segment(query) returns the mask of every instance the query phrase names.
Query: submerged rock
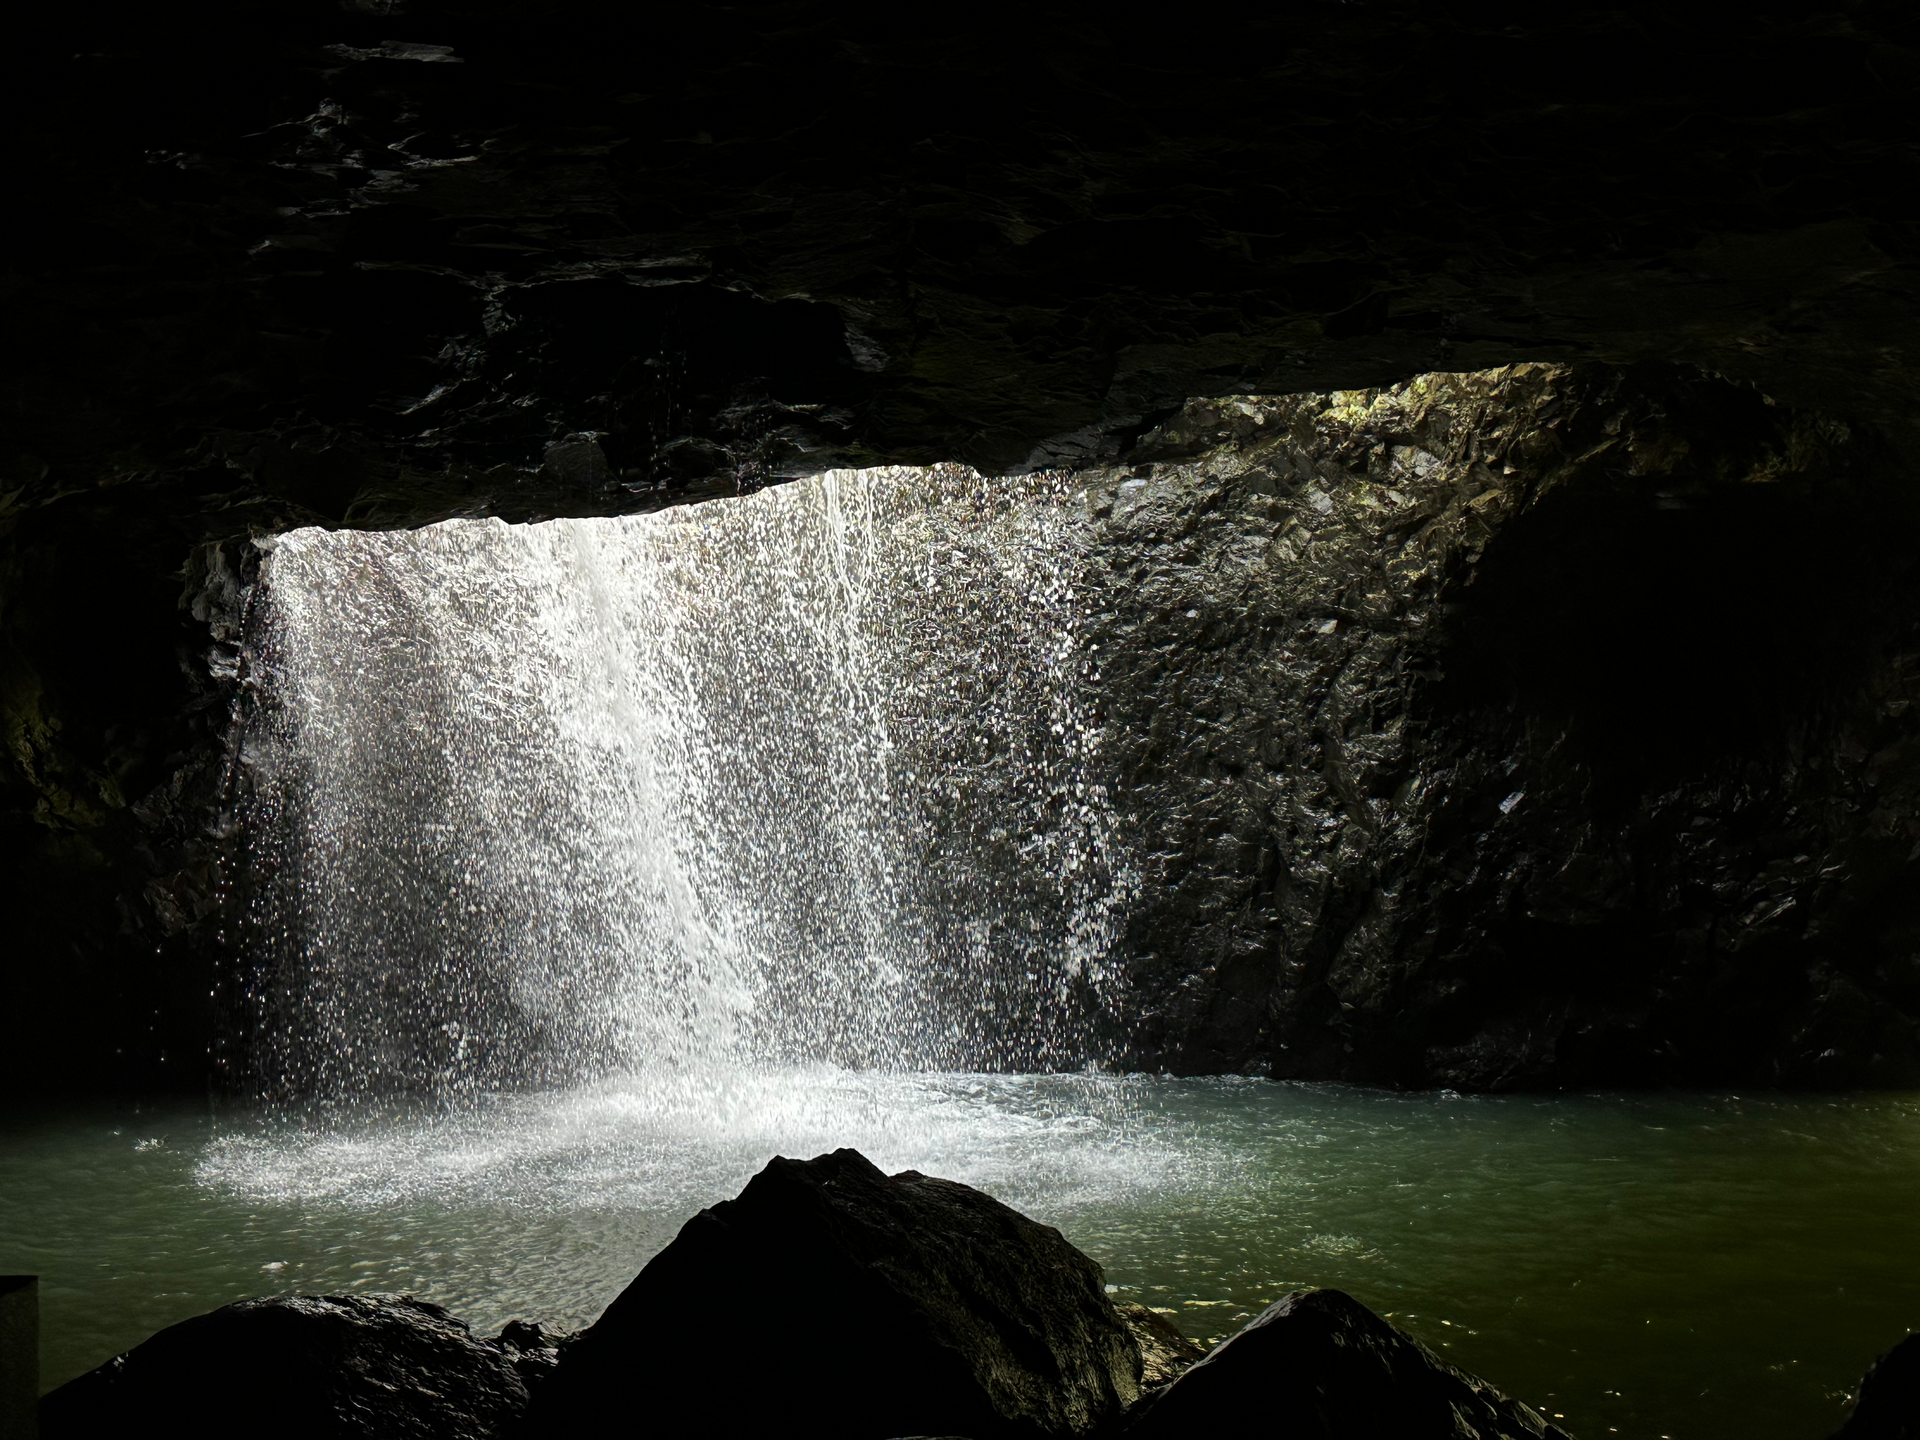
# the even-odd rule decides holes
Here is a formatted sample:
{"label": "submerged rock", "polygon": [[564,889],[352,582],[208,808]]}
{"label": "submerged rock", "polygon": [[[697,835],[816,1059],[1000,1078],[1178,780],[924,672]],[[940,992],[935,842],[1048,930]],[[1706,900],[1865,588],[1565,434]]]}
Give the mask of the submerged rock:
{"label": "submerged rock", "polygon": [[1831,1440],[1920,1440],[1920,1334],[1911,1334],[1870,1365],[1849,1403],[1851,1414]]}
{"label": "submerged rock", "polygon": [[270,1433],[285,1440],[476,1440],[501,1435],[526,1407],[528,1391],[512,1352],[471,1335],[466,1324],[437,1306],[399,1295],[292,1296],[242,1301],[169,1327],[130,1351],[44,1396],[39,1412],[44,1440],[81,1440],[138,1435]]}
{"label": "submerged rock", "polygon": [[1450,1440],[1471,1435],[1481,1440],[1570,1440],[1566,1433],[1526,1406],[1449,1363],[1341,1291],[1320,1289],[1290,1293],[1188,1370],[1166,1392],[1143,1407],[1124,1432],[1128,1440],[1164,1440],[1283,1432],[1300,1440]]}
{"label": "submerged rock", "polygon": [[1132,1335],[1105,1293],[1101,1269],[1061,1236],[971,1187],[909,1171],[889,1177],[852,1149],[807,1161],[776,1158],[734,1199],[700,1212],[572,1346],[535,1400],[528,1428],[538,1436],[594,1435],[630,1427],[640,1414],[657,1434],[831,1436],[835,1440],[954,1434],[980,1439],[1084,1435],[1117,1419],[1139,1393],[1142,1357]]}

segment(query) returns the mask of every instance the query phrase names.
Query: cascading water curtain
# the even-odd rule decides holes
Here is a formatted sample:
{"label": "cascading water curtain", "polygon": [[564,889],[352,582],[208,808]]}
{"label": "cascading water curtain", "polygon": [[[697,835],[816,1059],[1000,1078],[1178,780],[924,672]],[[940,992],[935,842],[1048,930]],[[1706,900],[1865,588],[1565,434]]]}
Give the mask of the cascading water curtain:
{"label": "cascading water curtain", "polygon": [[988,482],[967,470],[837,472],[746,497],[648,516],[524,525],[462,520],[400,533],[298,531],[280,538],[264,569],[253,649],[258,705],[244,748],[252,779],[255,1078],[267,1092],[331,1096],[517,1088],[612,1075],[804,1064],[923,1069],[1072,1067],[1095,1057],[1112,953],[1133,880],[1101,763],[1096,660],[1080,637],[1099,600],[1084,559],[1085,508],[1060,476]]}

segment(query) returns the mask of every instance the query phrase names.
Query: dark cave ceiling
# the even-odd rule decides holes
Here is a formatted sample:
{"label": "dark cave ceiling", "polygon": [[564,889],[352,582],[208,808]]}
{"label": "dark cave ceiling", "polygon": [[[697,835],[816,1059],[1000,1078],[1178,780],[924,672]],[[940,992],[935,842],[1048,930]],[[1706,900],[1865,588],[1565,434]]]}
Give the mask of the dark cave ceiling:
{"label": "dark cave ceiling", "polygon": [[1534,359],[1693,363],[1792,402],[1901,426],[1914,406],[1917,16],[1903,5],[1613,8],[1318,3],[1271,7],[1242,19],[1141,9],[689,4],[624,11],[566,3],[292,3],[64,10],[38,15],[27,104],[6,159],[15,211],[8,479],[12,507],[109,484],[164,488],[166,511],[265,507],[244,522],[406,523],[447,513],[622,509],[839,462],[965,460],[992,471],[1109,453],[1188,395],[1367,387],[1417,373]]}

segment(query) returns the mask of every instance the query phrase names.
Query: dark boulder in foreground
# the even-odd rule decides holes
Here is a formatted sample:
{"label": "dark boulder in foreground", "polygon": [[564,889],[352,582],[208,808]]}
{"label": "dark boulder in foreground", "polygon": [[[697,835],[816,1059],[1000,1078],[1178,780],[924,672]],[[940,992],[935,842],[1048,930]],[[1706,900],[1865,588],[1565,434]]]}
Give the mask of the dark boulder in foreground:
{"label": "dark boulder in foreground", "polygon": [[1920,1334],[1911,1334],[1870,1365],[1850,1402],[1851,1415],[1831,1440],[1920,1440]]}
{"label": "dark boulder in foreground", "polygon": [[1140,1391],[1140,1349],[1106,1294],[1100,1268],[1057,1233],[968,1186],[907,1171],[889,1178],[856,1151],[844,1149],[810,1161],[776,1158],[735,1198],[698,1213],[564,1355],[530,1411],[530,1430],[541,1437],[645,1435],[772,1435],[862,1440],[909,1435],[963,1435],[975,1440],[1079,1436],[1116,1421]]}
{"label": "dark boulder in foreground", "polygon": [[1565,1432],[1528,1407],[1452,1365],[1344,1293],[1321,1288],[1289,1294],[1193,1366],[1159,1397],[1143,1407],[1125,1431],[1126,1440],[1191,1440],[1283,1433],[1293,1440],[1541,1440],[1571,1440]]}
{"label": "dark boulder in foreground", "polygon": [[472,1336],[466,1324],[433,1305],[406,1297],[372,1294],[331,1297],[292,1296],[242,1301],[165,1329],[134,1349],[43,1397],[40,1409],[42,1440],[122,1440],[128,1436],[259,1434],[282,1440],[471,1440],[499,1436],[526,1408],[529,1393],[511,1351]]}

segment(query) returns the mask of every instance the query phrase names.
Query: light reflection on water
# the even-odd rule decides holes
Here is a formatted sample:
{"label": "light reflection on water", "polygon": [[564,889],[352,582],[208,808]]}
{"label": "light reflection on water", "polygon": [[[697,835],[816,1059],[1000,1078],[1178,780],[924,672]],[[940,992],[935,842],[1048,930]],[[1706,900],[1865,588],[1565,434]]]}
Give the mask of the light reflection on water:
{"label": "light reflection on water", "polygon": [[233,1194],[273,1201],[322,1198],[353,1206],[431,1203],[463,1208],[479,1203],[533,1212],[665,1210],[681,1216],[736,1191],[775,1153],[809,1155],[851,1144],[888,1170],[917,1169],[974,1184],[1014,1203],[1072,1208],[1120,1202],[1144,1190],[1199,1184],[1211,1146],[1178,1137],[1153,1117],[1152,1100],[1161,1082],[1090,1076],[927,1075],[866,1073],[819,1067],[780,1071],[704,1071],[680,1085],[613,1081],[548,1095],[502,1096],[472,1108],[303,1129],[285,1125],[227,1132],[208,1147],[196,1170],[201,1183]]}
{"label": "light reflection on water", "polygon": [[515,1315],[573,1326],[590,1320],[695,1208],[731,1194],[773,1153],[808,1155],[851,1143],[889,1170],[912,1168],[970,1182],[1057,1226],[1104,1265],[1119,1295],[1170,1309],[1190,1335],[1216,1339],[1289,1287],[1338,1284],[1456,1359],[1591,1436],[1824,1436],[1837,1421],[1836,1397],[1920,1316],[1920,1102],[1913,1097],[1436,1097],[1249,1081],[1060,1076],[874,1075],[815,1068],[496,1098],[439,1114],[339,1115],[314,1125],[176,1110],[50,1117],[9,1127],[0,1156],[0,1269],[42,1273],[46,1382],[58,1382],[172,1322],[236,1297],[276,1291],[407,1290],[444,1303],[487,1330]]}

